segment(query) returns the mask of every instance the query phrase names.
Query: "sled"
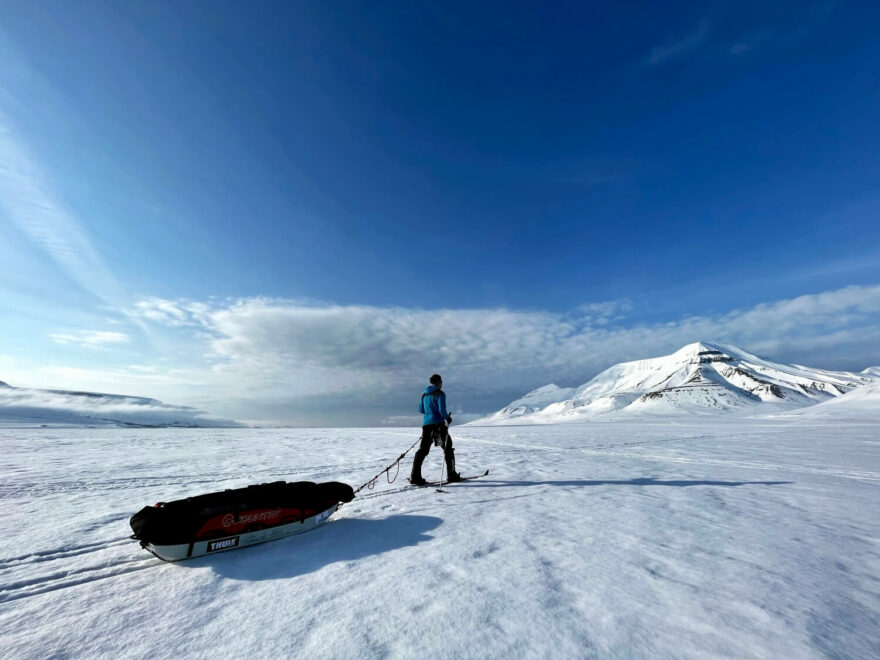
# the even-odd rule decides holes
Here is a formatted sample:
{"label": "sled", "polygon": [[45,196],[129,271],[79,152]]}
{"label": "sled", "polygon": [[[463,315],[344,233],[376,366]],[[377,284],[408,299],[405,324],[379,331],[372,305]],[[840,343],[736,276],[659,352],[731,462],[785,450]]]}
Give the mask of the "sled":
{"label": "sled", "polygon": [[138,540],[143,548],[165,561],[177,561],[253,545],[309,531],[326,521],[342,503],[351,501],[354,496],[350,485],[338,482],[321,483],[280,481],[211,493],[146,507],[130,518],[132,538]]}

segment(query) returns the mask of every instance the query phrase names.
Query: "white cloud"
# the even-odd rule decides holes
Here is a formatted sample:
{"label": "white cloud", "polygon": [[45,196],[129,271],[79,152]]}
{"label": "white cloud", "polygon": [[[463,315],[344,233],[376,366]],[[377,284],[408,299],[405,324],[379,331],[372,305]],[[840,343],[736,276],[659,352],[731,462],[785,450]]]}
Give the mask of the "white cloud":
{"label": "white cloud", "polygon": [[153,374],[158,372],[157,367],[150,365],[140,365],[134,364],[132,365],[128,365],[128,369],[134,372]]}
{"label": "white cloud", "polygon": [[[715,315],[692,316],[665,323],[626,325],[622,316],[631,304],[626,301],[585,306],[570,314],[500,309],[464,310],[426,310],[361,306],[305,305],[285,300],[247,299],[201,311],[198,317],[213,367],[212,381],[232,391],[292,397],[350,394],[352,401],[419,385],[431,372],[443,372],[449,385],[455,383],[472,391],[520,390],[553,381],[571,385],[580,383],[614,362],[658,356],[700,339],[720,341],[819,367],[835,367],[823,361],[845,357],[880,362],[877,339],[880,316],[880,286],[857,286],[775,302]],[[171,325],[180,323],[178,314],[156,317]],[[192,302],[168,302],[173,308],[188,309]]]}
{"label": "white cloud", "polygon": [[680,39],[669,41],[653,48],[646,58],[646,64],[655,65],[683,57],[702,48],[707,41],[711,31],[711,24],[707,19],[703,19],[694,30]]}
{"label": "white cloud", "polygon": [[139,300],[128,313],[130,317],[143,319],[164,325],[175,327],[198,326],[206,325],[209,320],[208,316],[211,309],[208,304],[190,301],[171,301],[154,297]]}
{"label": "white cloud", "polygon": [[578,307],[575,311],[583,316],[586,321],[596,325],[606,325],[612,322],[623,320],[628,312],[633,309],[633,303],[628,299],[621,299],[619,300],[585,304]]}
{"label": "white cloud", "polygon": [[129,339],[128,335],[124,333],[109,331],[75,331],[77,332],[59,333],[54,333],[49,336],[54,342],[65,345],[68,344],[77,344],[88,347],[103,347],[109,344],[114,344],[127,343]]}
{"label": "white cloud", "polygon": [[179,402],[181,397],[207,386],[205,377],[211,375],[203,369],[195,369],[181,365],[174,368],[157,366],[135,365],[123,368],[103,367],[82,367],[48,364],[35,366],[19,358],[0,356],[0,380],[15,387],[39,389],[55,389],[100,392],[138,396],[149,396]]}

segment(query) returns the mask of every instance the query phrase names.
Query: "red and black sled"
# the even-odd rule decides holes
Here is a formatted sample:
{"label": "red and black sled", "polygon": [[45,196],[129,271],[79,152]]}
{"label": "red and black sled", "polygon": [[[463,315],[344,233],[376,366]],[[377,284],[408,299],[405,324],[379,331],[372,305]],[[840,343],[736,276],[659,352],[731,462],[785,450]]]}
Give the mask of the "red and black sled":
{"label": "red and black sled", "polygon": [[132,538],[140,541],[141,546],[164,561],[176,561],[260,543],[311,530],[329,518],[342,503],[351,501],[354,496],[352,487],[340,482],[316,483],[279,481],[212,493],[145,507],[131,518]]}

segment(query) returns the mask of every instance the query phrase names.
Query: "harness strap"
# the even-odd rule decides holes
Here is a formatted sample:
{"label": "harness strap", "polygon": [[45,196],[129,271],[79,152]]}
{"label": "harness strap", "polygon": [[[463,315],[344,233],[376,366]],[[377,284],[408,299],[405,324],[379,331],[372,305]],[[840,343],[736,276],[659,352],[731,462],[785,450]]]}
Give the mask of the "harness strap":
{"label": "harness strap", "polygon": [[[355,495],[365,487],[367,487],[372,490],[378,477],[385,473],[389,483],[392,483],[397,477],[399,473],[399,463],[406,455],[410,451],[423,439],[420,437],[404,452],[393,462],[354,491]],[[390,476],[390,469],[396,465],[398,465],[398,469],[393,480]],[[338,504],[341,508],[342,503]]]}

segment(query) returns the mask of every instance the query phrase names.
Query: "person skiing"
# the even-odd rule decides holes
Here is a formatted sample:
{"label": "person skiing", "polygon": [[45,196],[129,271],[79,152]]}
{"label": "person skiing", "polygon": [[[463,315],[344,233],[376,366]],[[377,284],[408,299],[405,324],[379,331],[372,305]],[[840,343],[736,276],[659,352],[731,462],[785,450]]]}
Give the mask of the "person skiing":
{"label": "person skiing", "polygon": [[418,411],[423,414],[423,421],[421,442],[413,462],[410,483],[414,485],[423,485],[427,483],[421,476],[421,466],[430,449],[432,443],[443,448],[449,482],[461,481],[461,477],[455,470],[455,461],[452,440],[448,433],[447,424],[452,424],[452,416],[447,412],[446,403],[446,396],[442,389],[442,379],[439,374],[433,374],[430,378],[430,384],[422,393]]}

